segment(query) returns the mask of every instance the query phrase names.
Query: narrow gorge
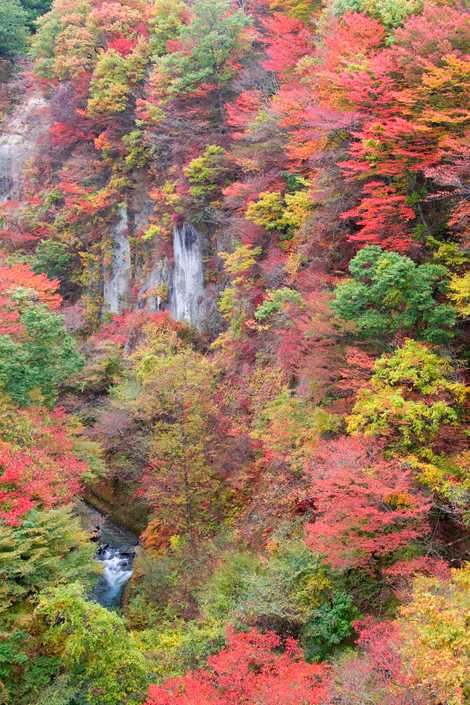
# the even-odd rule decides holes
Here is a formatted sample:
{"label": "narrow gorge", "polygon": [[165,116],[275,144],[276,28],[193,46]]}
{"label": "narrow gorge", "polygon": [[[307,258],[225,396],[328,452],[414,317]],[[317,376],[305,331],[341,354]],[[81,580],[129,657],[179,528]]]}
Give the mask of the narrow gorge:
{"label": "narrow gorge", "polygon": [[470,705],[470,579],[469,332],[470,28],[465,0],[0,0],[0,705]]}

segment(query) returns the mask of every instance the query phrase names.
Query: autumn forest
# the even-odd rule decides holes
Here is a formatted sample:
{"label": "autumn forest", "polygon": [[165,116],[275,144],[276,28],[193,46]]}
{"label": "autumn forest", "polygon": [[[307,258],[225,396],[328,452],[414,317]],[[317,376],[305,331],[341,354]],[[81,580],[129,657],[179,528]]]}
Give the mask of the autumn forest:
{"label": "autumn forest", "polygon": [[468,390],[470,291],[470,14],[465,0],[0,0],[0,705],[470,705],[470,453],[468,449]]}

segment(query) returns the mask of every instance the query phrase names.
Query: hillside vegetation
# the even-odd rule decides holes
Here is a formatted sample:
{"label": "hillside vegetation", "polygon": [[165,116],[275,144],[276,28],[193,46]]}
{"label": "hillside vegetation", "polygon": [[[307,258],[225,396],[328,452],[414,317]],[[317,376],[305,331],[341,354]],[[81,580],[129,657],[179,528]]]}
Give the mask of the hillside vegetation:
{"label": "hillside vegetation", "polygon": [[[464,0],[55,0],[1,0],[0,59],[12,66],[12,80],[0,90],[0,563],[0,705],[468,705],[470,701],[470,455],[468,450],[469,184],[470,22]],[[81,496],[140,534],[140,548],[121,610],[109,610],[89,598],[96,577],[95,547],[76,516],[75,503]]]}

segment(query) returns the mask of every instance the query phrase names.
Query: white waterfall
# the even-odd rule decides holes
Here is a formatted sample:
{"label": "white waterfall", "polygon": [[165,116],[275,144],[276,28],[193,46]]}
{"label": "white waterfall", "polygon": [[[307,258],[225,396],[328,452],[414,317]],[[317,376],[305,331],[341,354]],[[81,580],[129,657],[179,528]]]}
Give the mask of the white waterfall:
{"label": "white waterfall", "polygon": [[207,303],[204,284],[202,248],[198,231],[191,224],[185,224],[173,231],[174,268],[171,276],[170,287],[169,307],[173,317],[177,320],[185,321],[198,328],[202,328],[205,320]]}
{"label": "white waterfall", "polygon": [[40,136],[48,130],[49,120],[45,115],[47,106],[46,100],[39,93],[33,93],[25,98],[16,108],[13,114],[7,117],[0,128],[0,180],[0,204],[19,198],[23,182],[23,172],[28,162],[34,155]]}
{"label": "white waterfall", "polygon": [[117,221],[111,229],[112,247],[112,259],[109,271],[105,271],[104,282],[103,296],[104,304],[104,311],[114,314],[119,314],[125,308],[129,301],[131,285],[131,255],[129,239],[129,227],[127,206],[123,205],[119,208]]}

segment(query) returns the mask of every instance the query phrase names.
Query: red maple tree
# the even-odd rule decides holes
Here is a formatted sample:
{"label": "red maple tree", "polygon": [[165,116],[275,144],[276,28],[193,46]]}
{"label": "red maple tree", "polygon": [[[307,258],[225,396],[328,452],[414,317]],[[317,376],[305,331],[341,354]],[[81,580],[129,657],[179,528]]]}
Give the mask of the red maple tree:
{"label": "red maple tree", "polygon": [[303,660],[302,652],[293,639],[287,639],[284,650],[280,653],[281,639],[272,632],[262,634],[253,629],[247,633],[236,634],[232,629],[227,632],[227,646],[216,655],[209,658],[208,668],[167,680],[161,685],[150,685],[148,699],[145,705],[251,705],[255,702],[259,705],[315,705],[320,702],[326,693],[327,669],[324,665],[310,664]]}
{"label": "red maple tree", "polygon": [[430,508],[430,502],[415,486],[411,473],[398,460],[390,461],[384,460],[377,448],[369,441],[358,437],[343,436],[335,440],[324,441],[319,445],[306,469],[310,479],[310,485],[307,492],[315,511],[314,521],[305,526],[305,542],[316,552],[325,554],[327,560],[335,569],[353,566],[369,568],[375,566],[380,559],[388,558],[396,551],[425,536],[429,530],[427,515]]}

